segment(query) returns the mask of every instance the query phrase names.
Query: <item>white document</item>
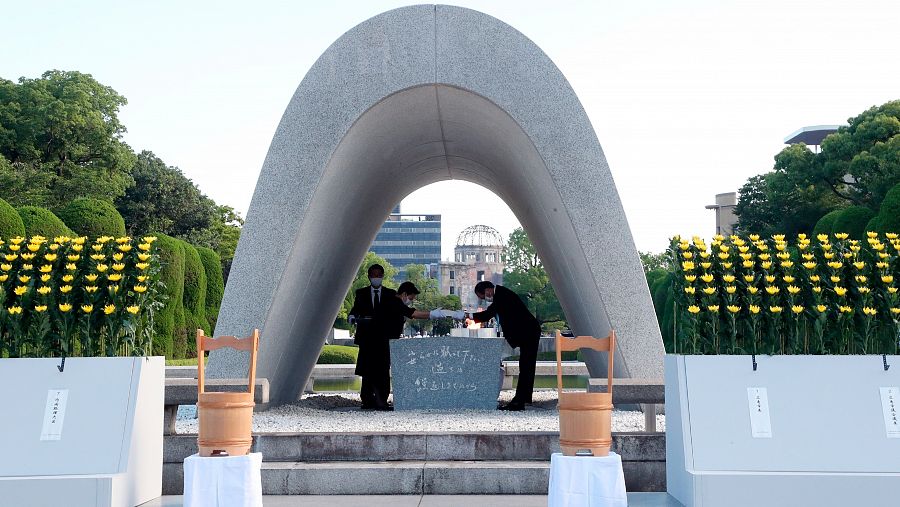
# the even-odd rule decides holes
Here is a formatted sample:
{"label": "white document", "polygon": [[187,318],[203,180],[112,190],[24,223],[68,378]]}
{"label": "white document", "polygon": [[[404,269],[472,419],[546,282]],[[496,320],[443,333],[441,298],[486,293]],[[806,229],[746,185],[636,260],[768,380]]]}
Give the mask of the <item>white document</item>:
{"label": "white document", "polygon": [[40,440],[44,441],[49,440],[60,440],[62,432],[68,393],[68,389],[50,389],[48,393],[46,408]]}
{"label": "white document", "polygon": [[753,438],[772,438],[772,433],[771,422],[767,394],[767,388],[761,387],[747,387],[748,396],[751,433]]}
{"label": "white document", "polygon": [[900,387],[881,387],[880,390],[887,438],[900,438]]}

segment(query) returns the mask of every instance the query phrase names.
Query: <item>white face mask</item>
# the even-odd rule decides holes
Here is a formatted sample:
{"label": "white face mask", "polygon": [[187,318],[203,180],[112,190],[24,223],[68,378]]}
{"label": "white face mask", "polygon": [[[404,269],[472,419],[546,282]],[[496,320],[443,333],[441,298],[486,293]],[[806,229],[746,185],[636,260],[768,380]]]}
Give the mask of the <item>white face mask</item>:
{"label": "white face mask", "polygon": [[491,303],[493,302],[493,296],[489,297],[486,296],[484,299],[486,302]]}
{"label": "white face mask", "polygon": [[380,287],[382,283],[382,278],[369,278],[371,285],[376,288]]}
{"label": "white face mask", "polygon": [[408,299],[404,298],[402,300],[403,302],[406,306],[410,306],[413,302],[413,300],[412,299]]}

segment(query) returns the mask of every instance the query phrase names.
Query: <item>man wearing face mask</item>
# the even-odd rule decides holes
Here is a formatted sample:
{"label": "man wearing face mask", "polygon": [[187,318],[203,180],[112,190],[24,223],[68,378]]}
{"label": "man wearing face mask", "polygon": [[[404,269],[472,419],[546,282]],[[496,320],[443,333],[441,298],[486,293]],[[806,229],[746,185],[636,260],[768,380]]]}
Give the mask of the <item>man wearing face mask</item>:
{"label": "man wearing face mask", "polygon": [[503,332],[504,337],[511,347],[520,347],[519,367],[520,371],[515,397],[508,403],[497,407],[501,410],[519,411],[532,402],[532,397],[537,355],[541,331],[540,324],[517,295],[509,289],[484,280],[475,285],[474,291],[479,299],[485,300],[489,306],[482,312],[472,313],[469,317],[476,322],[486,322],[496,317]]}
{"label": "man wearing face mask", "polygon": [[369,268],[368,273],[371,285],[357,290],[353,307],[350,312],[349,321],[357,323],[357,332],[353,340],[359,347],[356,370],[356,374],[362,377],[360,396],[363,409],[392,410],[387,401],[390,390],[390,349],[389,340],[399,338],[402,333],[405,318],[427,319],[453,316],[459,319],[463,318],[462,312],[446,312],[442,310],[420,311],[410,307],[419,291],[411,282],[403,282],[396,291],[381,286],[384,270],[380,265],[374,264]]}

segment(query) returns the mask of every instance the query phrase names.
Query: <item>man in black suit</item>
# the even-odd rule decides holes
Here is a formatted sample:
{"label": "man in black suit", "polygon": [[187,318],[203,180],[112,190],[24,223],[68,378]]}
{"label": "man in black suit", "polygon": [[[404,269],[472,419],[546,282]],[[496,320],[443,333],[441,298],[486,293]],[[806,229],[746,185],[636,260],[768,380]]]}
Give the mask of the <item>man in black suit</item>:
{"label": "man in black suit", "polygon": [[520,356],[519,363],[520,371],[515,397],[508,403],[497,407],[501,410],[519,411],[532,402],[532,397],[537,355],[541,331],[540,324],[517,295],[511,290],[487,281],[481,281],[476,285],[474,290],[479,299],[486,300],[490,304],[484,311],[471,314],[471,319],[477,322],[486,322],[495,317],[499,320],[504,336],[510,347],[520,347]]}
{"label": "man in black suit", "polygon": [[369,267],[367,273],[371,285],[356,290],[354,304],[350,312],[349,321],[358,325],[353,341],[359,348],[355,373],[363,378],[360,390],[362,409],[384,409],[387,405],[387,399],[390,388],[390,378],[389,374],[390,360],[389,343],[384,331],[385,323],[382,317],[382,303],[396,296],[396,291],[382,286],[384,268],[378,264],[374,264]]}

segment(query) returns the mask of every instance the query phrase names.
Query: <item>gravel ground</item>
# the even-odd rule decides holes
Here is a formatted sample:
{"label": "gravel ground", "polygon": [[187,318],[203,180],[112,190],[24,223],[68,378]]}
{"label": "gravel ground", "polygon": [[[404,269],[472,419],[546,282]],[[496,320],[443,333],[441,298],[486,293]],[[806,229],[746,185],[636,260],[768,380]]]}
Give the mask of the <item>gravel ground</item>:
{"label": "gravel ground", "polygon": [[[534,391],[533,405],[520,412],[462,410],[420,410],[391,412],[363,411],[359,409],[360,403],[358,393],[337,392],[308,394],[297,402],[254,414],[253,432],[417,432],[440,431],[446,432],[465,431],[559,431],[556,390]],[[644,415],[638,411],[626,411],[614,410],[612,417],[612,431],[643,431]],[[180,406],[175,427],[177,433],[197,433],[196,406]],[[657,415],[657,431],[665,431],[665,415]],[[515,391],[504,391],[499,398],[504,401],[511,399]]]}

